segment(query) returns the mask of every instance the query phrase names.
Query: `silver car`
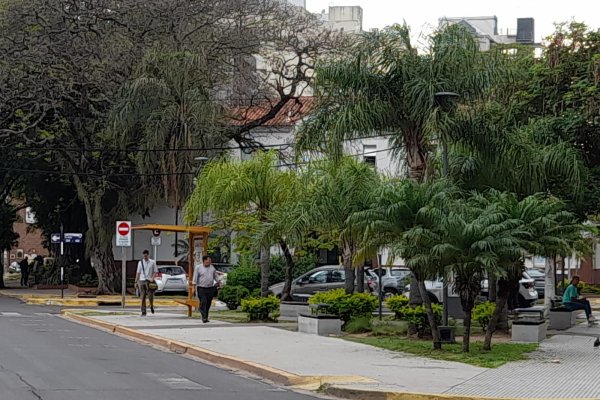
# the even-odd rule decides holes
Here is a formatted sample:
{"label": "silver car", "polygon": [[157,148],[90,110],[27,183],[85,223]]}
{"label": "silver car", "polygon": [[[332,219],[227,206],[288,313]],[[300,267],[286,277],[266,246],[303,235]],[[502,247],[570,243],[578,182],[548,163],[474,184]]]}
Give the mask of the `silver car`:
{"label": "silver car", "polygon": [[[155,277],[155,281],[158,287],[155,293],[174,292],[188,292],[188,278],[187,273],[183,267],[172,265],[164,265],[162,266],[158,266],[158,273]],[[139,290],[136,286],[136,293],[139,297]]]}

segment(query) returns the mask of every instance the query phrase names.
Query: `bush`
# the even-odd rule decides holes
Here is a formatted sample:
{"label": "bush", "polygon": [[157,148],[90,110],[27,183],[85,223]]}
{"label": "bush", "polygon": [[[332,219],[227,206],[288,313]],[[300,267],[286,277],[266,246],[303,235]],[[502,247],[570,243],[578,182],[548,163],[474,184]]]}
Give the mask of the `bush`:
{"label": "bush", "polygon": [[355,293],[351,295],[346,294],[344,288],[330,291],[317,293],[309,299],[309,304],[326,304],[328,313],[339,316],[345,322],[350,321],[353,317],[370,316],[377,307],[378,303],[377,298],[367,293]]}
{"label": "bush", "polygon": [[372,320],[371,316],[363,316],[359,317],[354,317],[345,325],[344,330],[351,334],[355,334],[371,332],[372,330],[372,324],[371,320]]}
{"label": "bush", "polygon": [[280,256],[274,256],[270,258],[269,277],[269,285],[273,285],[285,281],[285,261],[284,257]]}
{"label": "bush", "polygon": [[261,276],[260,269],[254,266],[238,266],[229,273],[227,277],[227,284],[233,286],[241,286],[247,289],[252,292],[255,289],[260,288],[260,280]]}
{"label": "bush", "polygon": [[274,314],[279,310],[279,300],[273,296],[261,298],[253,298],[243,299],[241,302],[241,310],[247,313],[249,321],[267,321],[276,319]]}
{"label": "bush", "polygon": [[[410,326],[414,327],[417,332],[419,337],[423,337],[427,335],[432,331],[429,323],[425,306],[423,305],[412,307],[407,305],[401,309],[401,312],[404,320],[408,322]],[[441,305],[437,304],[431,304],[437,324],[440,324],[442,319],[442,313],[443,309]]]}
{"label": "bush", "polygon": [[242,286],[234,286],[228,284],[221,289],[218,294],[218,299],[223,302],[227,305],[228,309],[235,310],[241,305],[241,301],[246,298],[250,297],[250,291]]}
{"label": "bush", "polygon": [[472,319],[477,321],[484,331],[487,330],[489,323],[496,308],[495,302],[484,302],[475,306],[472,311]]}
{"label": "bush", "polygon": [[294,276],[294,279],[299,277],[305,273],[317,267],[317,263],[318,259],[316,255],[312,254],[306,254],[296,260],[293,276]]}
{"label": "bush", "polygon": [[403,295],[395,295],[390,297],[386,300],[386,304],[389,309],[395,313],[396,319],[403,319],[402,309],[409,304],[409,299]]}
{"label": "bush", "polygon": [[408,328],[408,322],[404,321],[385,320],[381,321],[376,320],[372,322],[372,334],[376,336],[403,336],[407,334]]}
{"label": "bush", "polygon": [[98,279],[93,277],[91,274],[86,274],[81,277],[81,278],[77,285],[80,287],[97,287],[98,285]]}

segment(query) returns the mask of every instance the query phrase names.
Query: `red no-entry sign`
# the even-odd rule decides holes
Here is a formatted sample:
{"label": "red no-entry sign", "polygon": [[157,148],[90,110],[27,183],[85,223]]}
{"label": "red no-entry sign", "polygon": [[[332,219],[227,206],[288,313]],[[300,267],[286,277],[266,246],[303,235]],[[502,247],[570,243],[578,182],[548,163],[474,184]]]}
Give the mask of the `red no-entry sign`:
{"label": "red no-entry sign", "polygon": [[116,245],[118,246],[127,247],[131,247],[131,221],[117,221],[116,226]]}

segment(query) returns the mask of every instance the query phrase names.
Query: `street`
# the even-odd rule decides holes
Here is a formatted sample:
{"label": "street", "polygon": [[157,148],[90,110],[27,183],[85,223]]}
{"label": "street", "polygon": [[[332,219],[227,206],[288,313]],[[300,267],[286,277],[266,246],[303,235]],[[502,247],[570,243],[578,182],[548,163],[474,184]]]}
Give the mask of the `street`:
{"label": "street", "polygon": [[41,307],[24,305],[15,299],[0,297],[0,400],[67,400],[74,399],[113,400],[142,399],[146,400],[227,399],[310,399],[315,397],[294,392],[242,376],[175,354],[162,351],[104,332],[59,318],[59,307]]}

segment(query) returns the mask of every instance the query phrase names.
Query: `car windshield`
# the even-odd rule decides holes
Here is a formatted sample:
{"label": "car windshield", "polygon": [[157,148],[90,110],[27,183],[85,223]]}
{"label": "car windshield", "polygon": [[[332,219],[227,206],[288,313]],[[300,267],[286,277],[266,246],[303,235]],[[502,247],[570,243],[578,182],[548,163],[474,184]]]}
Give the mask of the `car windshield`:
{"label": "car windshield", "polygon": [[185,272],[183,268],[178,266],[167,266],[163,267],[158,267],[159,271],[163,274],[170,275],[180,275],[185,274]]}
{"label": "car windshield", "polygon": [[532,278],[541,278],[545,276],[544,273],[538,270],[532,269],[528,269],[526,273]]}

